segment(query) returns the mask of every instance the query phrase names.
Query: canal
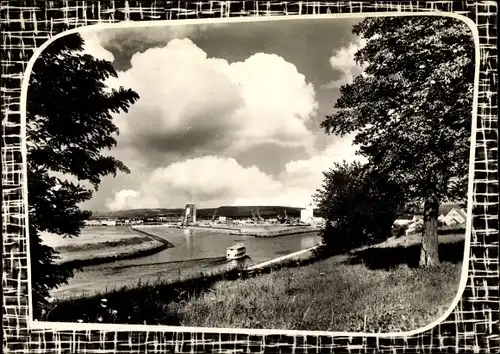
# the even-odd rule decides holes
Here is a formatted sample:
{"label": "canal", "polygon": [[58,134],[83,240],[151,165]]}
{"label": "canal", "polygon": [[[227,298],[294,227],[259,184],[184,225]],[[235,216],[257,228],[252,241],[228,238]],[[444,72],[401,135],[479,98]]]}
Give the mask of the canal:
{"label": "canal", "polygon": [[234,265],[235,260],[231,265],[225,258],[226,248],[236,243],[244,242],[247,249],[247,257],[237,262],[247,265],[258,263],[314,246],[320,239],[317,232],[267,238],[261,238],[250,236],[232,235],[214,230],[206,230],[180,229],[161,226],[157,226],[146,229],[147,231],[165,239],[175,246],[152,255],[131,259],[84,267],[71,278],[68,283],[52,291],[52,297],[61,298],[91,295],[113,289],[161,281],[173,281],[205,272],[216,271]]}

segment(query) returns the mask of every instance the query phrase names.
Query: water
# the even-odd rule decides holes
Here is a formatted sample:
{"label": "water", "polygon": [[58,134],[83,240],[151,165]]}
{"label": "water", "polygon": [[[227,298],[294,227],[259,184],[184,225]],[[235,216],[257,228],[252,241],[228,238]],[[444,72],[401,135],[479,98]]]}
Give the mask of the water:
{"label": "water", "polygon": [[285,236],[266,238],[260,238],[249,236],[232,235],[212,230],[201,230],[169,228],[159,226],[146,230],[167,240],[175,246],[154,254],[143,257],[84,267],[82,271],[76,272],[74,277],[70,279],[68,284],[54,290],[52,294],[56,298],[91,295],[95,293],[125,286],[133,286],[139,283],[155,282],[161,280],[173,281],[192,275],[198,274],[202,271],[211,271],[234,265],[235,261],[228,262],[225,258],[226,248],[236,243],[244,242],[247,249],[247,257],[236,262],[247,265],[258,263],[314,246],[320,239],[316,232]]}

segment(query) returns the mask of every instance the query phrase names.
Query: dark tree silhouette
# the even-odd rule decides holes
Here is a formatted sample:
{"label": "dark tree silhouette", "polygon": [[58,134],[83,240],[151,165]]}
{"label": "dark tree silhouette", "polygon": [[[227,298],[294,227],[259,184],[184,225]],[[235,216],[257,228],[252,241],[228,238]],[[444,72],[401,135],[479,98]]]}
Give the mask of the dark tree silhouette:
{"label": "dark tree silhouette", "polygon": [[461,201],[465,199],[470,145],[474,72],[474,44],[470,29],[460,20],[444,17],[419,17],[368,18],[353,27],[353,33],[367,39],[367,45],[356,52],[355,59],[364,69],[364,73],[354,78],[353,83],[341,86],[341,96],[335,104],[336,111],[321,123],[326,132],[341,135],[357,132],[354,143],[361,145],[360,153],[367,158],[372,167],[385,174],[400,185],[406,186],[408,200],[424,204],[424,225],[420,266],[431,266],[439,263],[437,238],[438,212],[440,203],[448,201]]}
{"label": "dark tree silhouette", "polygon": [[325,250],[328,254],[341,253],[360,246],[380,242],[391,236],[391,231],[395,218],[402,212],[405,205],[405,194],[403,189],[383,175],[358,162],[349,163],[345,162],[341,164],[336,163],[333,168],[324,173],[324,180],[322,188],[318,190],[315,196],[315,200],[321,213],[326,219],[325,227],[320,232],[325,246]]}
{"label": "dark tree silhouette", "polygon": [[67,237],[78,236],[85,220],[89,218],[91,212],[80,210],[78,204],[91,198],[93,190],[79,183],[68,181],[66,176],[91,185],[96,191],[103,175],[116,175],[117,171],[129,172],[124,163],[102,153],[117,145],[114,135],[119,133],[111,118],[113,113],[125,112],[140,97],[133,90],[121,88],[117,90],[109,89],[105,83],[106,78],[118,76],[111,63],[82,53],[84,41],[79,34],[73,34],[62,37],[50,44],[36,60],[30,79],[27,101],[27,163],[30,249],[32,269],[32,293],[35,306],[47,297],[51,289],[66,282],[73,274],[71,270],[55,263],[57,253],[50,247],[41,243],[40,232],[45,231]]}

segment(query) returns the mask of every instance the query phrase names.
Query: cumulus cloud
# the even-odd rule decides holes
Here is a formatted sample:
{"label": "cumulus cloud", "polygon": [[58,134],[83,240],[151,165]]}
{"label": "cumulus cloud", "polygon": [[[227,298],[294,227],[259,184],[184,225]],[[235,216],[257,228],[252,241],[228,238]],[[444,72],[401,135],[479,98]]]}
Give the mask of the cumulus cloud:
{"label": "cumulus cloud", "polygon": [[357,147],[352,146],[352,137],[336,141],[328,146],[321,152],[307,159],[291,161],[285,164],[283,171],[277,177],[265,173],[255,166],[243,166],[233,158],[208,155],[173,163],[165,167],[155,169],[151,175],[145,180],[137,191],[122,190],[116,194],[114,199],[108,202],[108,207],[112,210],[143,207],[150,205],[168,207],[178,207],[192,201],[200,206],[241,205],[281,205],[301,207],[310,202],[315,191],[320,187],[323,180],[323,172],[332,167],[334,162],[364,160],[355,154]]}
{"label": "cumulus cloud", "polygon": [[314,155],[307,159],[289,161],[285,166],[282,178],[286,180],[287,186],[297,188],[305,186],[319,188],[323,180],[323,172],[333,167],[333,163],[345,161],[350,162],[355,161],[366,162],[365,158],[355,154],[359,147],[352,144],[354,136],[350,135],[342,139],[338,139],[333,143],[327,145],[325,149],[319,153]]}
{"label": "cumulus cloud", "polygon": [[353,77],[363,72],[363,68],[355,63],[355,53],[366,45],[366,40],[358,37],[357,39],[349,44],[334,51],[332,56],[329,58],[329,62],[332,69],[340,72],[341,74],[339,78],[330,82],[323,87],[327,88],[340,88],[341,86],[352,82]]}
{"label": "cumulus cloud", "polygon": [[311,149],[314,143],[314,137],[304,124],[315,115],[317,107],[314,88],[297,69],[294,65],[273,54],[258,53],[241,62],[230,63],[222,59],[210,58],[189,39],[174,39],[162,48],[152,48],[142,53],[136,53],[131,60],[131,69],[118,73],[120,85],[133,88],[140,96],[140,100],[132,106],[128,113],[117,117],[116,122],[120,130],[119,143],[133,145],[146,154],[156,153],[163,156],[173,153],[183,157],[220,153],[230,149],[243,150],[255,145],[270,142],[286,146],[302,146]]}
{"label": "cumulus cloud", "polygon": [[114,55],[109,51],[102,46],[99,39],[97,32],[93,31],[84,32],[79,33],[84,41],[83,52],[91,55],[99,59],[106,60],[112,62],[114,61]]}
{"label": "cumulus cloud", "polygon": [[[111,28],[98,32],[98,41],[105,47],[115,52],[123,54],[132,52],[142,52],[152,47],[159,47],[163,46],[171,40],[177,38],[199,38],[205,36],[207,31],[227,27],[228,23],[191,24],[181,24],[173,23],[167,26],[163,25],[159,26],[147,26],[135,27],[135,26],[115,28]],[[118,65],[126,65],[125,61],[131,58],[121,58],[121,56],[116,58]]]}
{"label": "cumulus cloud", "polygon": [[[282,187],[280,183],[254,166],[246,167],[240,165],[235,159],[208,155],[173,163],[165,167],[155,169],[146,180],[142,183],[140,191],[123,190],[115,194],[114,199],[109,201],[108,208],[112,210],[126,209],[131,207],[132,203],[136,203],[142,201],[151,204],[175,207],[191,202],[203,205],[232,204],[235,197],[248,198],[254,195],[266,195]],[[152,203],[155,198],[156,202]]]}
{"label": "cumulus cloud", "polygon": [[[339,139],[319,151],[315,149],[316,135],[307,127],[313,125],[318,106],[315,89],[297,69],[294,64],[275,54],[257,53],[240,62],[229,62],[223,59],[210,57],[190,40],[185,38],[168,40],[165,45],[146,49],[133,55],[127,70],[118,72],[118,78],[111,78],[106,82],[111,88],[121,86],[134,89],[140,97],[127,113],[116,115],[115,122],[120,130],[117,147],[111,154],[124,161],[133,171],[121,184],[110,180],[106,208],[113,210],[140,208],[179,207],[192,201],[202,207],[226,205],[284,205],[300,207],[311,201],[311,196],[321,185],[324,171],[331,167],[335,161],[359,159],[355,155],[350,139]],[[249,165],[235,158],[263,146],[279,146],[287,155],[286,159],[280,159],[281,172],[266,173],[256,166]],[[354,75],[357,69],[352,67],[356,42],[334,54],[330,60],[331,65],[348,77]],[[89,33],[84,35],[86,53],[112,61],[114,56],[99,44],[101,39]],[[293,149],[303,149],[309,157],[293,160]]]}
{"label": "cumulus cloud", "polygon": [[159,202],[156,198],[152,197],[142,194],[138,191],[126,189],[115,193],[114,197],[110,198],[106,201],[106,205],[109,210],[121,210],[125,209],[148,208],[159,208]]}

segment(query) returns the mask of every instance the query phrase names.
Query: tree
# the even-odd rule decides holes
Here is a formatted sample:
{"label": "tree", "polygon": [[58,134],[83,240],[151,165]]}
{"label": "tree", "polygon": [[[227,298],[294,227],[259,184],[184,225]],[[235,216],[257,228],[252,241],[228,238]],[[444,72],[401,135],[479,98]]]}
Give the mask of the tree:
{"label": "tree", "polygon": [[370,165],[400,185],[406,186],[408,200],[423,204],[424,210],[424,229],[422,240],[420,266],[431,266],[439,263],[437,236],[437,220],[440,202],[462,200],[466,194],[465,182],[467,178],[471,128],[474,69],[473,60],[474,46],[471,32],[463,22],[452,18],[414,16],[416,17],[368,18],[353,27],[353,33],[367,39],[366,45],[355,54],[355,61],[364,68],[364,73],[355,77],[352,83],[340,87],[341,96],[335,104],[336,111],[321,123],[327,134],[343,135],[356,132],[354,143],[361,145],[360,154],[367,158]]}
{"label": "tree", "polygon": [[330,254],[343,252],[364,245],[377,243],[390,237],[393,224],[395,219],[402,211],[405,205],[405,199],[404,190],[385,176],[358,162],[348,163],[344,161],[342,164],[336,163],[333,168],[323,173],[325,178],[321,189],[318,190],[314,198],[318,206],[320,213],[326,220],[325,228],[320,231],[326,251]]}
{"label": "tree", "polygon": [[27,138],[27,163],[30,252],[32,268],[32,293],[35,305],[47,297],[51,289],[66,282],[73,274],[71,270],[55,263],[57,255],[54,249],[41,243],[40,232],[48,232],[67,237],[78,236],[85,220],[89,218],[91,212],[80,210],[78,204],[91,198],[93,190],[65,177],[69,176],[80,182],[89,183],[96,191],[102,177],[110,174],[115,175],[118,171],[129,172],[125,165],[111,156],[104,156],[102,152],[117,145],[113,135],[119,133],[112,120],[112,113],[127,112],[129,106],[140,97],[133,90],[121,88],[117,90],[108,88],[105,83],[106,78],[118,76],[110,62],[98,59],[82,52],[84,42],[78,33],[62,37],[50,44],[36,60],[31,74],[27,102],[26,132]]}

